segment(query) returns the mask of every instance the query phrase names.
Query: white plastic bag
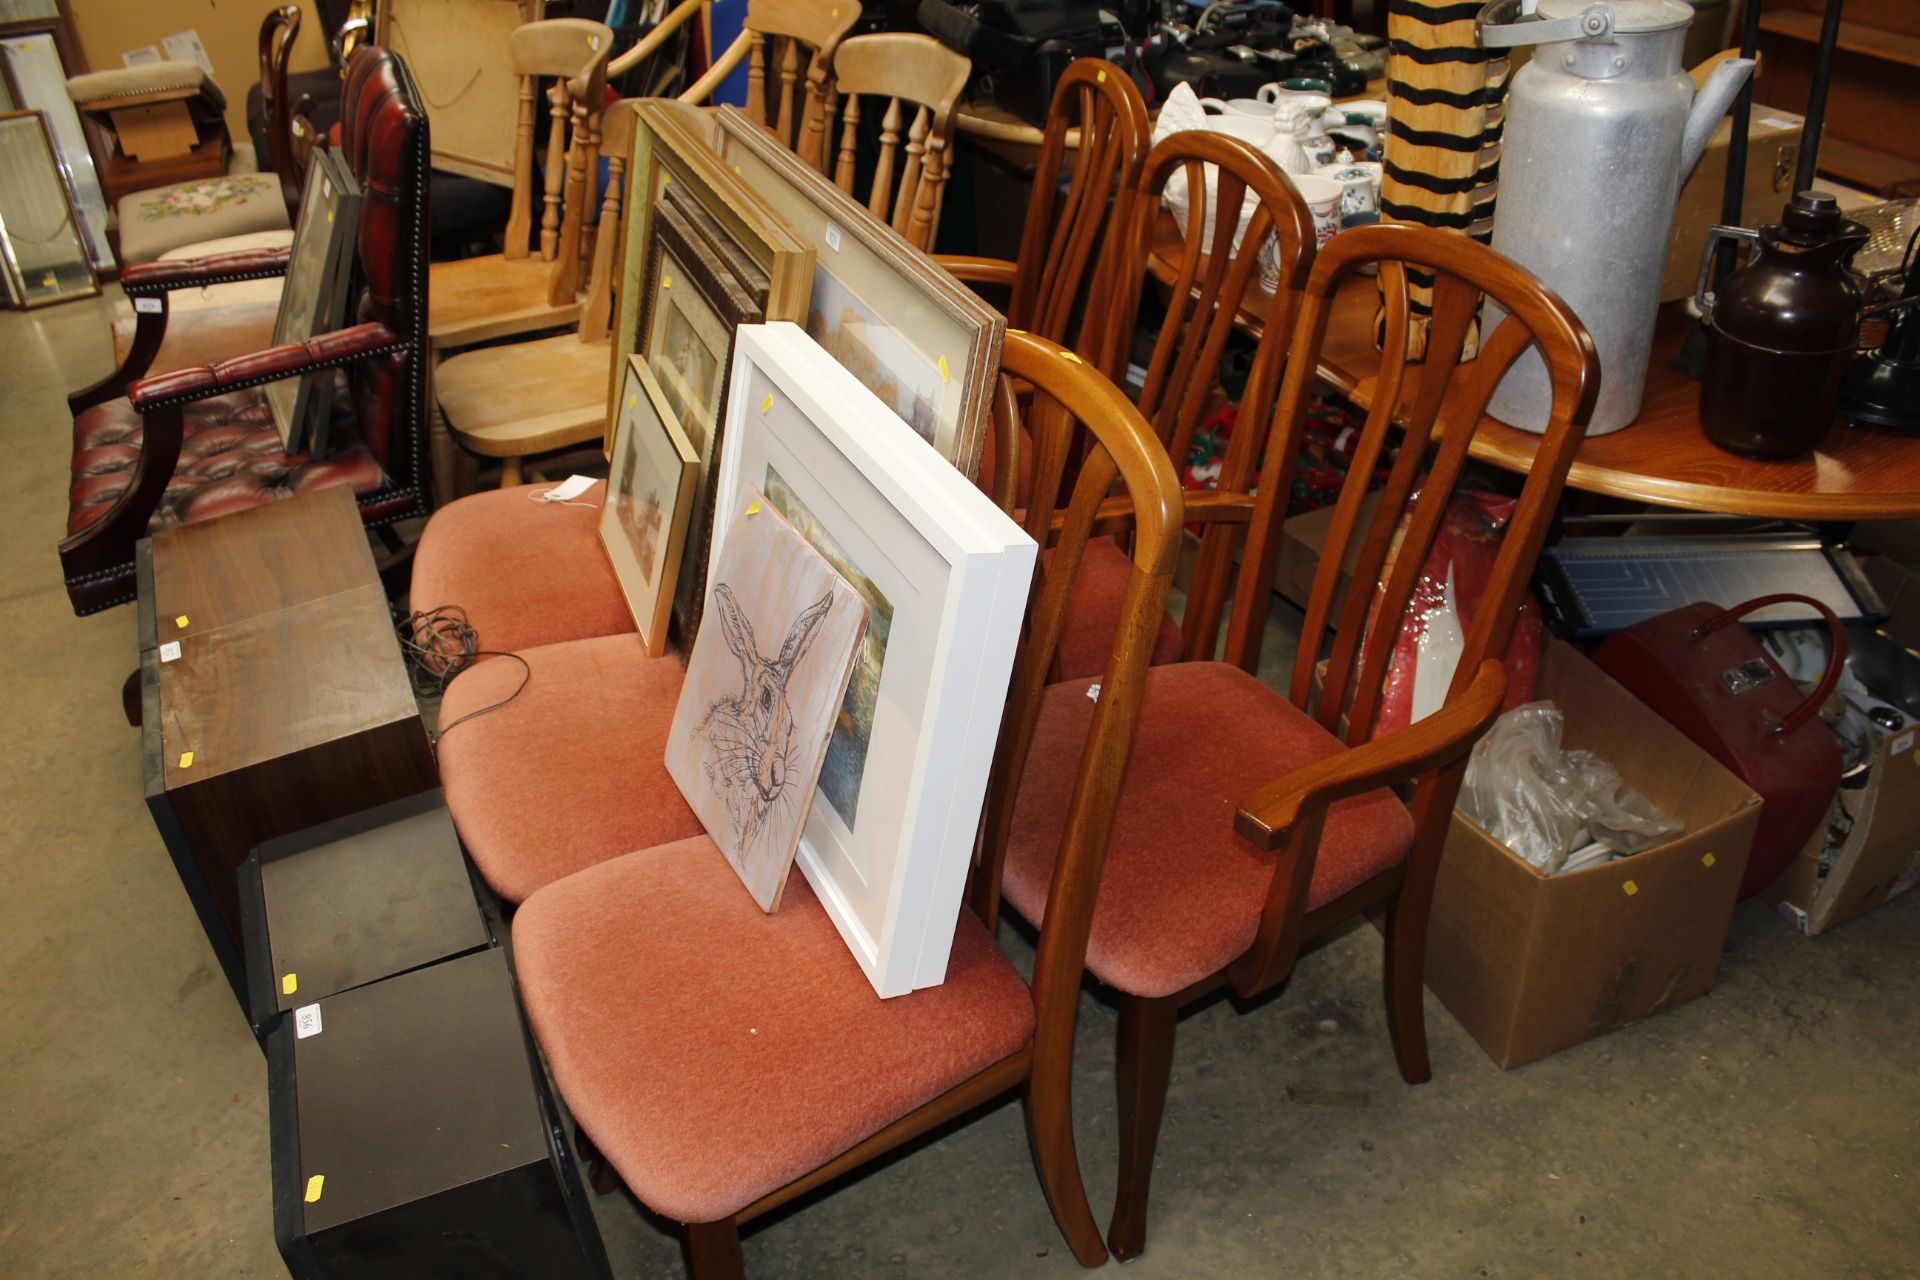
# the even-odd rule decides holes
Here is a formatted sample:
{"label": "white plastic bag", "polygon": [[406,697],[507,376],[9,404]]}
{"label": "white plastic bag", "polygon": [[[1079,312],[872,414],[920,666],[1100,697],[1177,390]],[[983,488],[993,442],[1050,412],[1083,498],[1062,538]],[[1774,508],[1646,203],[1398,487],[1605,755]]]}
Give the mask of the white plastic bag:
{"label": "white plastic bag", "polygon": [[1597,843],[1618,853],[1635,853],[1676,836],[1684,828],[1623,781],[1613,765],[1585,751],[1564,751],[1561,746],[1564,716],[1551,702],[1531,702],[1503,714],[1472,752],[1457,808],[1545,875],[1559,873],[1577,851],[1581,867],[1603,858],[1589,848]]}

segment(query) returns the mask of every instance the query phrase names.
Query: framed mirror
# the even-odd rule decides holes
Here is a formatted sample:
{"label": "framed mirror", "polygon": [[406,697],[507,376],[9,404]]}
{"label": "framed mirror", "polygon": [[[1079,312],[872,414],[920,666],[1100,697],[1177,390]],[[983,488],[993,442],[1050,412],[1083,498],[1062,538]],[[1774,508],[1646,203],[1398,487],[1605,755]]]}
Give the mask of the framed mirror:
{"label": "framed mirror", "polygon": [[98,294],[98,284],[76,210],[60,170],[44,115],[36,110],[0,114],[0,252],[9,302],[14,306],[34,307]]}

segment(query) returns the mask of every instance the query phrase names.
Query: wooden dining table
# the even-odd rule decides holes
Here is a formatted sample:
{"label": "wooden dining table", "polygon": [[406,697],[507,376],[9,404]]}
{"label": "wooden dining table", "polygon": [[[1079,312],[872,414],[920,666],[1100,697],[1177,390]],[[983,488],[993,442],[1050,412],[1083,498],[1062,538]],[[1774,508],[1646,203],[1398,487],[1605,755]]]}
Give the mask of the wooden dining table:
{"label": "wooden dining table", "polygon": [[[1824,523],[1920,517],[1920,436],[1835,424],[1812,454],[1790,462],[1755,461],[1722,450],[1703,435],[1698,414],[1699,383],[1670,366],[1690,326],[1682,303],[1660,309],[1640,415],[1627,428],[1583,441],[1566,482],[1572,488],[1599,495],[1695,511]],[[1327,385],[1364,409],[1370,408],[1379,354],[1372,336],[1378,293],[1374,279],[1355,276],[1338,293],[1318,368]],[[1469,449],[1472,457],[1520,474],[1530,468],[1540,437],[1486,417]],[[1184,246],[1171,218],[1163,212],[1157,225],[1150,268],[1164,286],[1176,279]],[[1256,288],[1240,309],[1239,328],[1257,339],[1272,295]],[[1449,418],[1443,406],[1440,422],[1443,431]]]}

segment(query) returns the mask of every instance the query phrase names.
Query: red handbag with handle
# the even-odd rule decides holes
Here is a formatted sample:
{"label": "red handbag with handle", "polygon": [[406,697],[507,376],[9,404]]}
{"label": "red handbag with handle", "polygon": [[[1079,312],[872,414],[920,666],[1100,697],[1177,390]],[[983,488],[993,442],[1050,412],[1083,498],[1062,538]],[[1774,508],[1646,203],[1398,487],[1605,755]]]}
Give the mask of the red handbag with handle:
{"label": "red handbag with handle", "polygon": [[[1817,714],[1838,681],[1846,653],[1845,635],[1835,614],[1819,601],[1794,593],[1759,597],[1728,609],[1702,601],[1644,621],[1608,637],[1593,655],[1595,663],[1760,795],[1764,805],[1739,893],[1743,898],[1764,889],[1788,866],[1827,817],[1839,785],[1842,763],[1838,742]],[[1730,625],[1755,610],[1782,603],[1801,603],[1816,609],[1827,622],[1833,649],[1825,676],[1812,695],[1804,695],[1745,627]]]}

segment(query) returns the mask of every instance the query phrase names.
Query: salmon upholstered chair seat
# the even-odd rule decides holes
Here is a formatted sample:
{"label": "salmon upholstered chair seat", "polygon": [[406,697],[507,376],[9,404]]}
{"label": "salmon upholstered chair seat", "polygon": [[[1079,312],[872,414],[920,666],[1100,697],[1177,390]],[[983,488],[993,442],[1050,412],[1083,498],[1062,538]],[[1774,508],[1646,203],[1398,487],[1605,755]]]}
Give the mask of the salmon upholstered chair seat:
{"label": "salmon upholstered chair seat", "polygon": [[763,914],[712,841],[703,836],[626,855],[549,885],[525,901],[512,920],[515,960],[527,1014],[563,1097],[583,1131],[638,1198],[662,1214],[693,1224],[725,1219],[1025,1046],[1034,1034],[1034,1009],[1028,988],[973,915],[962,912],[944,984],[883,1001],[876,994],[801,873],[791,874],[778,911]]}
{"label": "salmon upholstered chair seat", "polygon": [[[518,654],[527,664],[499,659],[478,663],[452,680],[440,704],[438,758],[446,802],[469,856],[493,889],[509,902],[520,902],[546,884],[622,854],[697,835],[704,831],[664,768],[666,742],[684,671],[673,657],[648,659],[635,633],[535,647]],[[458,717],[510,698],[505,704],[456,726]]]}
{"label": "salmon upholstered chair seat", "polygon": [[[1066,681],[1094,678],[1105,666],[1120,618],[1119,610],[1131,575],[1131,562],[1110,537],[1089,541],[1079,572],[1072,583],[1061,637],[1056,654],[1060,678]],[[1157,665],[1180,662],[1184,654],[1180,629],[1163,609],[1151,663]],[[1051,551],[1043,553],[1050,561]]]}
{"label": "salmon upholstered chair seat", "polygon": [[[1343,744],[1288,701],[1237,667],[1220,663],[1192,662],[1150,668],[1093,919],[1087,966],[1103,981],[1129,994],[1154,998],[1173,994],[1222,969],[1251,946],[1271,882],[1274,857],[1257,851],[1234,834],[1235,811],[1255,790],[1309,763],[1343,753]],[[1040,714],[1009,841],[1004,894],[1029,921],[1042,918],[1079,752],[1095,707],[1085,680],[1051,686]],[[1415,830],[1409,812],[1390,791],[1377,790],[1332,805],[1311,882],[1309,911],[1405,859]]]}
{"label": "salmon upholstered chair seat", "polygon": [[634,633],[634,621],[599,538],[598,525],[606,484],[601,480],[570,503],[551,503],[530,497],[541,490],[521,487],[483,491],[457,500],[436,511],[418,541],[411,577],[411,607],[420,613],[451,605],[462,608],[483,649],[511,652],[573,640]]}

